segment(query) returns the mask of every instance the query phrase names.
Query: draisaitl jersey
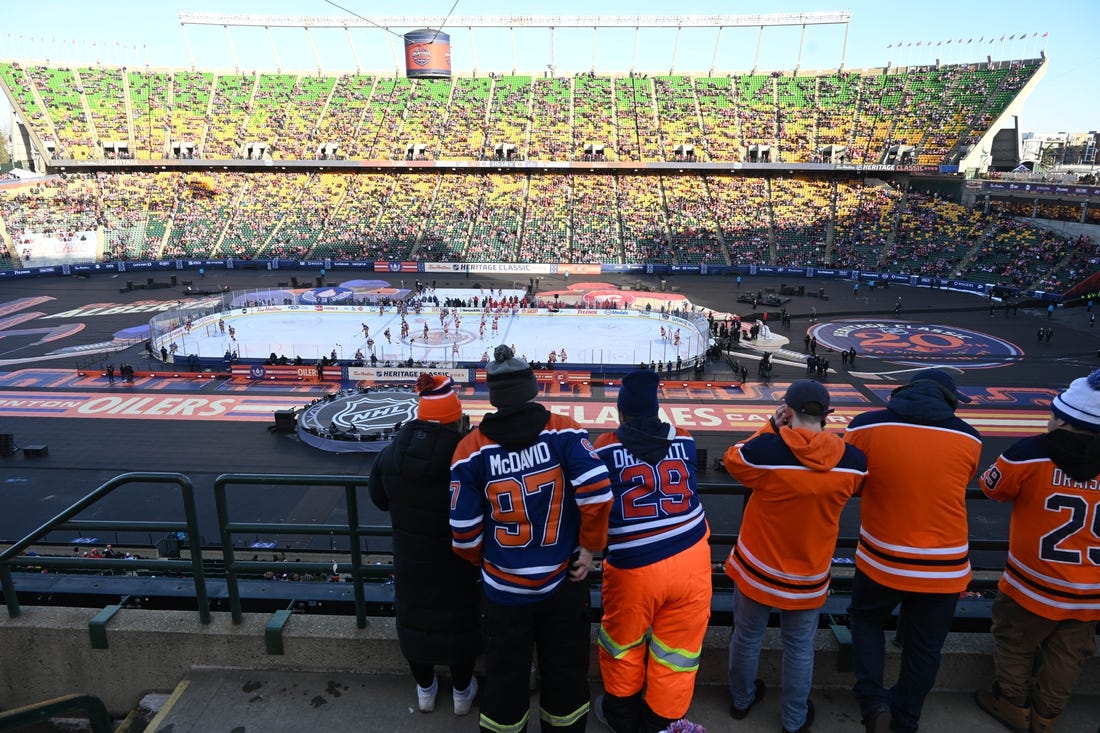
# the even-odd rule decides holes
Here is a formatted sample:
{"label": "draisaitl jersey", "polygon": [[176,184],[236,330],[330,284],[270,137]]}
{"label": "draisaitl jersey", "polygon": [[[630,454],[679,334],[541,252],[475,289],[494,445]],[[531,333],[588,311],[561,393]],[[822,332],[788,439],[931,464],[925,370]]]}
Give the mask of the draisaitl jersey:
{"label": "draisaitl jersey", "polygon": [[1021,439],[1003,453],[980,477],[980,486],[986,496],[997,501],[1014,502],[1010,525],[1009,552],[999,589],[1029,611],[1047,619],[1093,621],[1100,619],[1100,476],[1077,482],[1054,462],[1042,435]]}
{"label": "draisaitl jersey", "polygon": [[685,430],[669,425],[667,438],[669,442],[667,455],[652,464],[635,456],[623,444],[617,432],[606,433],[597,438],[595,445],[597,452],[611,471],[613,502],[609,519],[607,561],[619,568],[638,568],[670,557],[692,546],[707,535],[708,529],[703,508],[696,493],[696,447],[693,437]]}
{"label": "draisaitl jersey", "polygon": [[534,442],[526,447],[509,450],[487,436],[480,427],[466,436],[456,449],[451,469],[451,526],[455,553],[481,566],[485,597],[494,602],[511,605],[531,604],[550,596],[566,577],[573,554],[582,546],[596,551],[604,547],[611,494],[607,468],[595,453],[586,431],[570,418],[551,413]]}

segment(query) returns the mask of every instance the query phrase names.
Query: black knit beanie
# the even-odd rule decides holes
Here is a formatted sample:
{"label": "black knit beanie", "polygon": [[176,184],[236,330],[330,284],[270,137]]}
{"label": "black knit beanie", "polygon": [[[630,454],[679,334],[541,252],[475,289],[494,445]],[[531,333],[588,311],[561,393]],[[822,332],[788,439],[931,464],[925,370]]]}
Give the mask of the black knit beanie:
{"label": "black knit beanie", "polygon": [[533,371],[529,364],[523,359],[515,356],[511,348],[502,344],[494,349],[493,360],[487,364],[486,369],[490,401],[494,407],[501,408],[522,404],[532,400],[539,394],[539,387]]}

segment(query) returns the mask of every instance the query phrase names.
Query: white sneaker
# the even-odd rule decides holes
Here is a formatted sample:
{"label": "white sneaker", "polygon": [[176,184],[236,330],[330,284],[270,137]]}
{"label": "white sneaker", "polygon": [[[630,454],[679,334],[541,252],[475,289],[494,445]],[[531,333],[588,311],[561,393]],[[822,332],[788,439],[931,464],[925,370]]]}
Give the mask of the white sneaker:
{"label": "white sneaker", "polygon": [[472,677],[468,688],[464,691],[453,690],[454,715],[458,716],[463,716],[469,713],[478,693],[478,682],[476,677]]}
{"label": "white sneaker", "polygon": [[426,689],[417,685],[418,708],[420,712],[427,713],[434,711],[438,689],[438,679],[434,677],[431,687]]}

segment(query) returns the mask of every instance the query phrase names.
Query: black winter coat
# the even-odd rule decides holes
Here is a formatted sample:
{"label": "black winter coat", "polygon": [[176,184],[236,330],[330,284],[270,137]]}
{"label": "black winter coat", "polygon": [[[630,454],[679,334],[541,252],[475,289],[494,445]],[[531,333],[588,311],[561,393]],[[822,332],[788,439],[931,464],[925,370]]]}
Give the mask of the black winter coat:
{"label": "black winter coat", "polygon": [[450,462],[462,435],[438,424],[415,420],[403,426],[390,446],[384,449],[373,464],[369,479],[369,493],[376,506],[391,513],[394,551],[397,631],[402,654],[410,661],[446,665],[473,661],[480,653],[480,570],[452,553],[449,520],[449,498]]}

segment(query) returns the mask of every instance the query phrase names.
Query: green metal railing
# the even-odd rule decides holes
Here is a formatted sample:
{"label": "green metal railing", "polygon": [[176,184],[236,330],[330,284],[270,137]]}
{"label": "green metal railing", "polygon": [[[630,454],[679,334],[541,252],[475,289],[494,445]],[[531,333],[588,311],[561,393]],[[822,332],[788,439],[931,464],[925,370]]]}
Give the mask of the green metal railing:
{"label": "green metal railing", "polygon": [[[392,572],[392,565],[376,566],[364,566],[361,538],[373,536],[388,537],[393,533],[389,526],[359,526],[359,507],[356,488],[367,484],[367,477],[348,475],[297,475],[223,474],[215,480],[214,488],[230,611],[234,625],[242,623],[243,615],[238,579],[239,572],[264,571],[272,567],[274,563],[236,560],[233,545],[233,536],[239,534],[286,534],[348,537],[350,546],[350,573],[354,582],[353,590],[357,627],[366,627],[366,605],[363,581],[367,579],[383,579]],[[347,515],[347,524],[248,523],[230,521],[227,495],[231,486],[256,486],[283,487],[326,486],[343,488]],[[326,571],[332,569],[332,563],[293,562],[293,568],[310,571]]]}
{"label": "green metal railing", "polygon": [[[12,565],[32,565],[43,568],[79,569],[96,569],[122,571],[141,569],[192,573],[195,589],[195,596],[201,623],[208,624],[211,619],[201,552],[192,552],[191,560],[153,559],[126,559],[31,556],[21,555],[23,550],[57,529],[116,531],[130,531],[186,533],[192,548],[199,548],[200,540],[193,485],[190,478],[180,473],[134,472],[119,475],[109,480],[52,518],[0,553],[0,582],[10,618],[20,616],[20,608],[11,572]],[[77,520],[73,518],[122,487],[140,483],[174,485],[179,489],[185,517],[183,522],[174,522]]]}
{"label": "green metal railing", "polygon": [[[393,564],[364,564],[365,538],[391,536],[392,530],[389,525],[361,526],[358,490],[368,484],[366,476],[348,475],[221,474],[213,484],[221,546],[220,550],[229,608],[234,625],[244,622],[240,577],[272,570],[347,574],[351,578],[357,627],[364,628],[367,623],[366,581],[385,581],[392,576]],[[191,478],[179,473],[125,473],[111,479],[0,553],[0,582],[10,617],[19,616],[20,608],[11,568],[20,567],[120,571],[146,570],[192,576],[197,608],[202,624],[210,623],[210,604]],[[21,552],[54,530],[140,531],[186,534],[190,541],[190,559],[122,559],[25,555]],[[343,489],[347,521],[339,523],[237,522],[230,515],[230,490],[248,486],[265,486],[274,490],[328,487]],[[143,483],[175,485],[181,494],[185,521],[168,522],[79,520],[73,518],[122,487]],[[260,561],[236,559],[234,537],[241,535],[307,535],[349,538],[349,562]],[[701,495],[740,497],[740,514],[750,491],[741,485],[714,482],[699,482]],[[1007,552],[1007,540],[971,540],[971,549]],[[713,546],[733,546],[738,535],[730,533],[712,533],[710,540]],[[974,589],[991,590],[995,584],[995,578],[974,579]],[[840,537],[836,547],[850,550],[856,546],[858,537]],[[714,573],[716,588],[728,589],[732,584],[720,570]],[[968,489],[967,501],[982,499],[981,490]],[[125,600],[104,610],[113,614],[125,604]],[[210,549],[208,556],[220,552]],[[598,582],[599,572],[591,577]]]}

